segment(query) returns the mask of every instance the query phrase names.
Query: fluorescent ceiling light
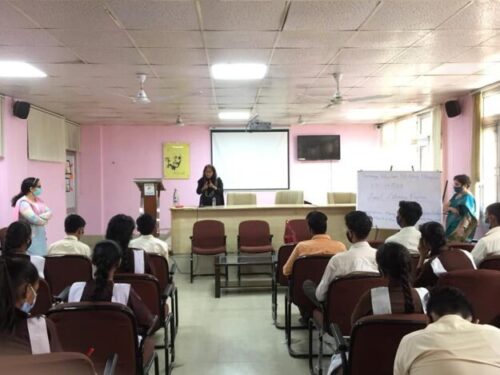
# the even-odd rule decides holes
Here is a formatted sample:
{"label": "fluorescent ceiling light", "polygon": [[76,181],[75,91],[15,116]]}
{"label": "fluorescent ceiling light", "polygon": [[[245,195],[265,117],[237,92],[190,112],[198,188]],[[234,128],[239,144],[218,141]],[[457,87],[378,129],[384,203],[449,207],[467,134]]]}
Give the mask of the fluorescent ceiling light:
{"label": "fluorescent ceiling light", "polygon": [[253,63],[236,63],[234,64],[215,64],[211,66],[211,74],[214,79],[223,80],[256,80],[264,78],[266,74],[267,70],[267,66],[263,64]]}
{"label": "fluorescent ceiling light", "polygon": [[24,62],[12,61],[0,61],[0,77],[17,78],[38,78],[47,77],[47,74],[40,70],[29,64]]}
{"label": "fluorescent ceiling light", "polygon": [[218,114],[220,120],[248,120],[250,117],[250,112],[246,111],[223,111]]}

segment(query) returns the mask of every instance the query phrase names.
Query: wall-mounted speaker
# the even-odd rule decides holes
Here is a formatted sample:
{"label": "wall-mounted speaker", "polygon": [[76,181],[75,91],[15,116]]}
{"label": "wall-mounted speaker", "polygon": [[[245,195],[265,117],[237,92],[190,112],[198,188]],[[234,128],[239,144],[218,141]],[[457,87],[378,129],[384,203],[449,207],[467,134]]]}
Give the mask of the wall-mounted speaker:
{"label": "wall-mounted speaker", "polygon": [[18,101],[14,102],[13,111],[14,116],[15,116],[22,119],[27,119],[28,116],[30,111],[30,103],[26,102]]}
{"label": "wall-mounted speaker", "polygon": [[461,114],[461,110],[459,102],[456,100],[453,100],[445,102],[445,107],[446,113],[448,118],[452,118],[457,116]]}

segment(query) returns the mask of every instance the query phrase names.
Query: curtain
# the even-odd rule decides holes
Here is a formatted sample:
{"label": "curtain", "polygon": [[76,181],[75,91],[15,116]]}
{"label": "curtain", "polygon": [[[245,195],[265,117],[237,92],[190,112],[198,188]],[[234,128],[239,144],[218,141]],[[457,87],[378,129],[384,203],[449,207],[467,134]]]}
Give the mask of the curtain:
{"label": "curtain", "polygon": [[482,98],[482,94],[483,93],[479,92],[473,95],[472,134],[471,161],[471,179],[472,185],[471,185],[473,194],[479,194],[476,190],[476,184],[480,181],[481,161],[481,142],[482,120],[482,111],[483,107]]}
{"label": "curtain", "polygon": [[79,152],[80,146],[80,125],[76,123],[66,120],[65,123],[66,146],[66,150],[77,152]]}
{"label": "curtain", "polygon": [[66,141],[65,136],[65,121],[63,117],[32,107],[28,119],[28,158],[31,160],[54,162],[65,162],[65,145]]}
{"label": "curtain", "polygon": [[442,128],[442,115],[441,106],[437,104],[432,110],[432,137],[433,159],[433,164],[434,170],[438,170],[441,171],[443,166],[442,163],[442,132],[441,134]]}

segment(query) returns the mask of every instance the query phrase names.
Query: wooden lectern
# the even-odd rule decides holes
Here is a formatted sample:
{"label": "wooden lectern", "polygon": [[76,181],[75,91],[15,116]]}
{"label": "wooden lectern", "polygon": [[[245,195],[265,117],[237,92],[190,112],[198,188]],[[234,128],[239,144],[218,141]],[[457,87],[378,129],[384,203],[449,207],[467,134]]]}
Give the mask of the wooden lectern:
{"label": "wooden lectern", "polygon": [[135,179],[133,180],[138,187],[141,193],[141,212],[145,213],[150,215],[156,220],[157,224],[154,235],[157,237],[159,236],[160,208],[160,191],[165,190],[161,179],[157,178],[143,178],[139,179]]}

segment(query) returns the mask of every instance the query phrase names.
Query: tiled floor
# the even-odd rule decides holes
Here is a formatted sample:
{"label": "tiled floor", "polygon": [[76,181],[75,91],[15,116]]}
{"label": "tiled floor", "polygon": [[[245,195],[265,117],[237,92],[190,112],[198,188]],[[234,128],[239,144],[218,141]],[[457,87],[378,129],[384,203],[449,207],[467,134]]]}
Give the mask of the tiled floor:
{"label": "tiled floor", "polygon": [[[255,374],[270,375],[274,374],[303,375],[309,373],[307,359],[295,359],[289,356],[285,342],[284,330],[276,329],[272,323],[271,310],[271,290],[260,291],[256,290],[240,292],[232,291],[223,293],[220,299],[214,298],[214,277],[204,277],[196,278],[193,284],[189,284],[189,275],[181,273],[188,270],[186,259],[177,259],[181,272],[177,272],[175,279],[179,292],[180,323],[178,335],[176,339],[176,357],[173,375],[203,374],[208,375],[251,375]],[[280,314],[283,310],[283,297],[279,296]],[[303,336],[306,331],[296,333]]]}

